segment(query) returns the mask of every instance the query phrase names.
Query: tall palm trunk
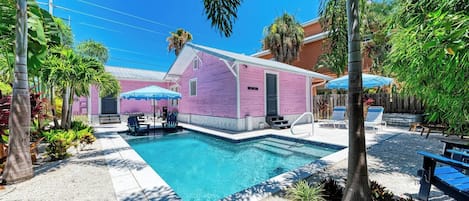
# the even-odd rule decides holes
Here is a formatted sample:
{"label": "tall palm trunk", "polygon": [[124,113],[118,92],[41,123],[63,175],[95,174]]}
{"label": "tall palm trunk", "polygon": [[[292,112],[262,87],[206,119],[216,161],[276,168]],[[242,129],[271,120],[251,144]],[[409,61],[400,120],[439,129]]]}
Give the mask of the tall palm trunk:
{"label": "tall palm trunk", "polygon": [[29,149],[30,135],[31,112],[27,68],[27,11],[27,5],[26,0],[17,0],[16,31],[16,57],[15,62],[12,100],[9,121],[10,130],[9,147],[9,151],[3,178],[8,183],[14,183],[20,181],[29,179],[33,177],[33,172],[31,158]]}
{"label": "tall palm trunk", "polygon": [[63,94],[62,112],[61,124],[61,128],[66,129],[67,129],[67,122],[68,114],[69,108],[68,110],[69,104],[70,90],[70,86],[66,86],[64,91]]}
{"label": "tall palm trunk", "polygon": [[67,129],[71,128],[72,116],[73,109],[73,105],[75,90],[76,89],[72,88],[70,93],[69,102],[68,110],[67,115],[67,121],[66,126],[67,124]]}
{"label": "tall palm trunk", "polygon": [[50,90],[50,97],[51,111],[53,119],[54,124],[54,128],[58,128],[59,125],[56,114],[56,108],[54,94],[54,89],[51,83]]}
{"label": "tall palm trunk", "polygon": [[365,201],[371,201],[371,194],[368,182],[368,175],[366,153],[364,126],[362,94],[362,83],[361,56],[360,47],[361,39],[359,33],[359,11],[358,13],[359,0],[347,0],[346,9],[347,9],[348,27],[348,69],[349,79],[348,100],[349,122],[349,143],[348,166],[347,184],[343,199],[341,200],[352,201],[358,200]]}

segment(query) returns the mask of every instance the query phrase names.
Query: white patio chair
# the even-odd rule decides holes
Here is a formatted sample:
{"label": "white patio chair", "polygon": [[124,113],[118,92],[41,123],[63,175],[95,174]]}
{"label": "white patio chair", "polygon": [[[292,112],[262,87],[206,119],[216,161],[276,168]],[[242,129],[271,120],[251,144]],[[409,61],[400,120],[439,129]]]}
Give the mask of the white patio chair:
{"label": "white patio chair", "polygon": [[332,124],[335,129],[336,127],[336,125],[344,124],[345,126],[346,127],[347,127],[347,123],[345,120],[346,107],[344,106],[334,106],[332,114],[331,119],[327,119],[319,120],[317,121],[323,122],[326,124]]}
{"label": "white patio chair", "polygon": [[372,127],[373,129],[377,128],[379,132],[380,131],[382,130],[383,123],[385,127],[387,126],[386,122],[382,120],[384,111],[384,108],[381,106],[369,106],[365,122],[365,128],[368,127]]}

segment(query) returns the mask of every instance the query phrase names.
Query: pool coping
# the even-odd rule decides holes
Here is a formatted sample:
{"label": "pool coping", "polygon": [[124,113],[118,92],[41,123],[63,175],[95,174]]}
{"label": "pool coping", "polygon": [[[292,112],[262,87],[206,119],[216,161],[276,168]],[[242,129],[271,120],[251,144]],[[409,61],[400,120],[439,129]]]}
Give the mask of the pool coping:
{"label": "pool coping", "polygon": [[[120,200],[138,199],[151,200],[166,200],[171,201],[182,200],[177,194],[140,156],[137,152],[132,149],[125,139],[114,131],[99,135],[99,139],[103,147],[111,176],[117,199]],[[292,185],[301,179],[306,178],[330,165],[345,159],[349,150],[345,146],[331,143],[327,143],[306,139],[301,139],[294,137],[288,137],[280,134],[272,130],[268,129],[263,132],[259,132],[248,134],[228,134],[221,132],[187,124],[182,125],[186,129],[192,130],[218,138],[225,140],[237,142],[272,136],[284,139],[297,140],[309,143],[331,145],[335,147],[345,147],[339,151],[321,158],[309,164],[303,166],[291,171],[281,174],[255,185],[221,199],[222,201],[235,200],[245,200],[254,201],[261,200],[271,195]],[[138,164],[122,169],[117,169],[113,167],[114,163],[124,161],[125,163]]]}

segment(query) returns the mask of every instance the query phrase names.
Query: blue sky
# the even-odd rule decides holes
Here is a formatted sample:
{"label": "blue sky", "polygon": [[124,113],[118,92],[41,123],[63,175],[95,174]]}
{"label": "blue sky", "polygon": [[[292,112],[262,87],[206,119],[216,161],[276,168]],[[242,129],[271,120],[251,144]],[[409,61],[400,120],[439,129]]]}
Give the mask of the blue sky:
{"label": "blue sky", "polygon": [[[286,12],[294,15],[297,20],[302,23],[317,17],[320,0],[244,0],[238,11],[238,18],[234,24],[232,37],[226,38],[221,36],[217,29],[212,28],[204,13],[202,0],[136,0],[132,1],[124,0],[54,0],[54,15],[61,18],[69,19],[74,34],[75,44],[88,39],[92,39],[102,43],[109,48],[110,56],[107,65],[163,71],[167,71],[175,59],[174,52],[168,53],[166,39],[171,31],[182,28],[192,33],[194,43],[244,54],[249,55],[261,50],[261,41],[263,37],[263,30],[273,22],[275,18]],[[44,3],[49,0],[37,0]],[[46,9],[47,5],[40,5]]]}

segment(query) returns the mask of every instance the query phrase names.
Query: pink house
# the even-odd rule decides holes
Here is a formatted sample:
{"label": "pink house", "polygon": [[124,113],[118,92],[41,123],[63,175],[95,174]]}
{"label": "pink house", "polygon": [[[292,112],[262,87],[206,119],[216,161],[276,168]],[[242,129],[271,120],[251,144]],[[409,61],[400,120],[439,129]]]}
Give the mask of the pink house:
{"label": "pink house", "polygon": [[[73,111],[75,115],[88,115],[88,118],[94,123],[99,123],[98,119],[99,115],[108,114],[114,114],[124,116],[130,113],[142,112],[148,115],[153,114],[153,106],[151,101],[135,100],[128,100],[112,97],[99,98],[99,90],[95,87],[91,85],[90,96],[88,97],[81,97],[74,100]],[[169,88],[171,84],[163,79],[166,73],[161,72],[128,68],[106,66],[105,70],[115,76],[119,80],[121,87],[121,92],[125,92],[141,88],[152,85],[156,85],[165,88]],[[169,106],[171,111],[171,102],[164,100],[157,102],[157,111],[161,111],[162,107]],[[126,119],[122,119],[123,122]]]}
{"label": "pink house", "polygon": [[[173,82],[168,87],[179,91],[183,97],[178,104],[178,121],[205,126],[236,131],[240,131],[261,128],[267,124],[267,116],[281,116],[290,123],[305,112],[311,111],[312,78],[318,78],[330,81],[331,77],[275,61],[257,58],[204,46],[187,43],[166,75],[164,79]],[[305,119],[304,123],[312,119]]]}

